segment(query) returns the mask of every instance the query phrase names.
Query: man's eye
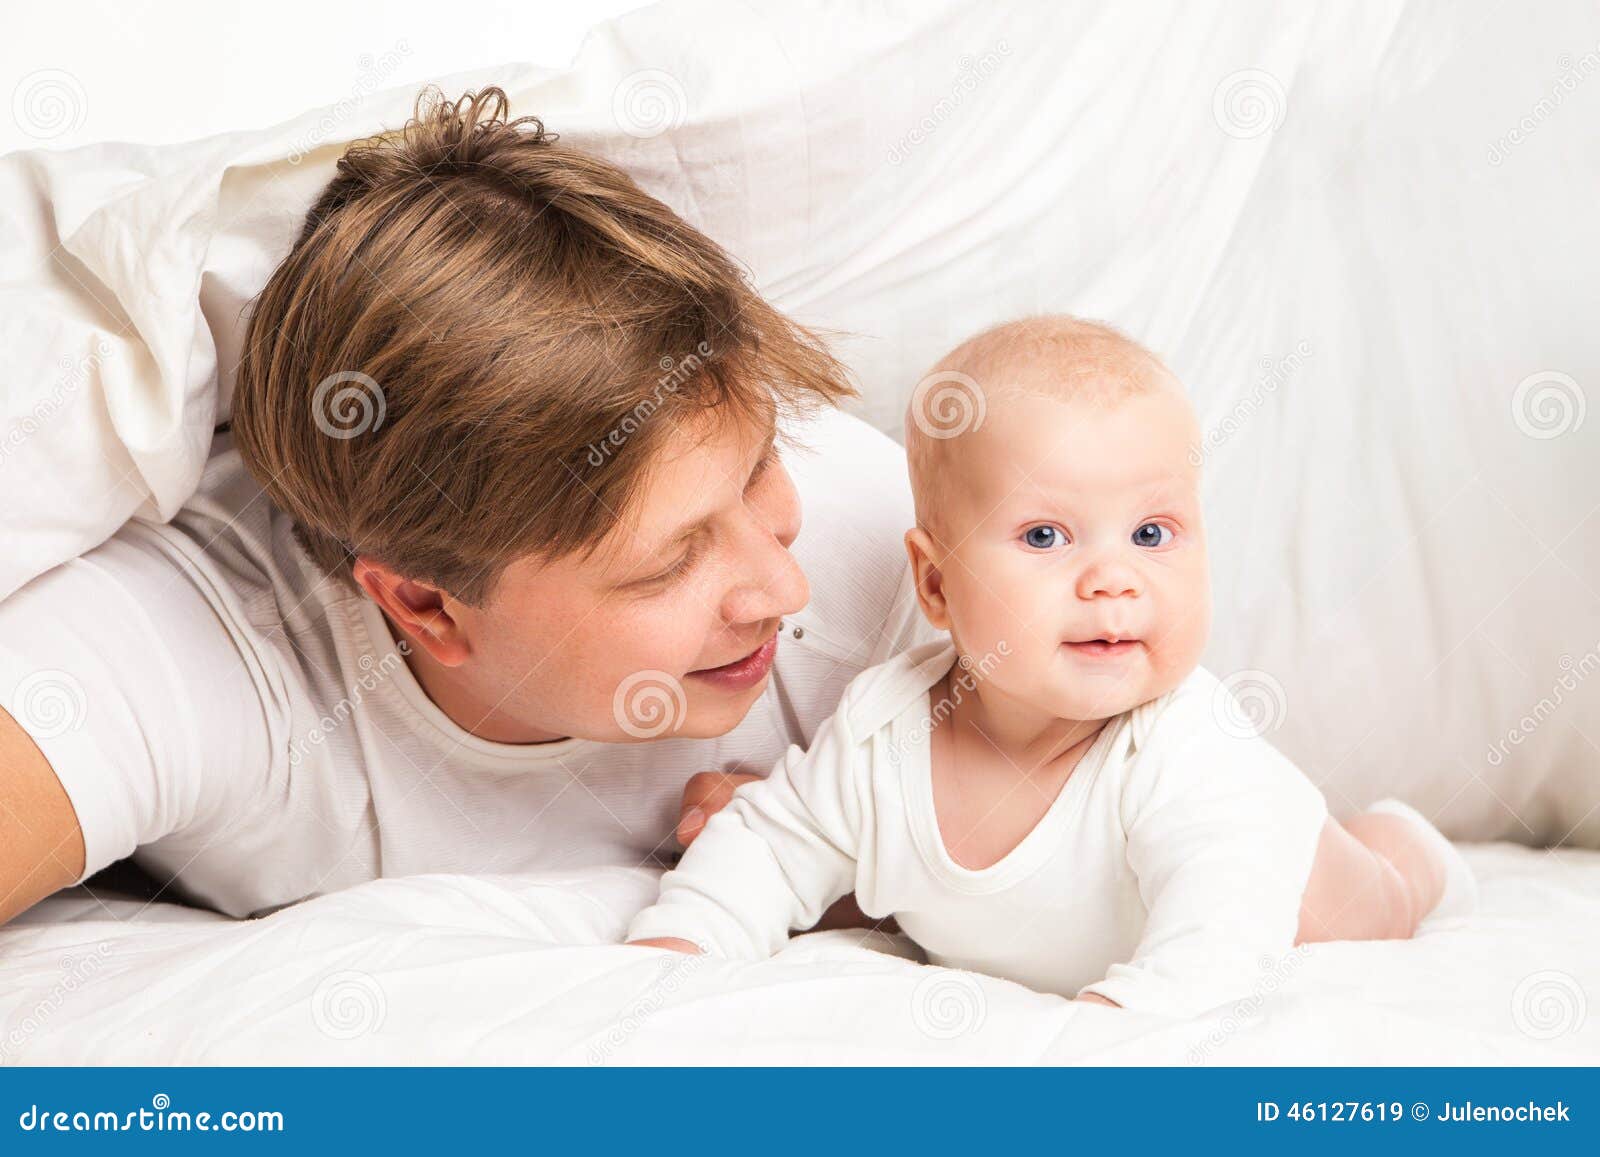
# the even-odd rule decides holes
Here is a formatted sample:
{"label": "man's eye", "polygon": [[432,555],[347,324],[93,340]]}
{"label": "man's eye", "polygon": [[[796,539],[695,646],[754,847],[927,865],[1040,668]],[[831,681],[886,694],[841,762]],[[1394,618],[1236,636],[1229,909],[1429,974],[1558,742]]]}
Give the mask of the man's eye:
{"label": "man's eye", "polygon": [[1173,538],[1173,533],[1170,528],[1156,523],[1145,523],[1136,529],[1132,536],[1132,540],[1135,545],[1146,548],[1155,548],[1166,545]]}
{"label": "man's eye", "polygon": [[1030,528],[1024,532],[1023,539],[1031,547],[1042,550],[1049,549],[1065,544],[1065,535],[1058,528],[1048,525],[1038,525]]}
{"label": "man's eye", "polygon": [[666,581],[673,582],[682,578],[695,569],[706,549],[701,540],[697,537],[686,552],[663,576]]}
{"label": "man's eye", "polygon": [[753,469],[746,486],[746,490],[753,489],[770,471],[772,466],[776,463],[778,456],[775,448],[769,448]]}
{"label": "man's eye", "polygon": [[647,590],[656,590],[674,583],[689,573],[697,563],[700,551],[697,547],[691,546],[676,562],[666,569],[639,580],[637,585]]}
{"label": "man's eye", "polygon": [[694,552],[689,552],[659,576],[659,581],[670,582],[677,580],[689,572],[693,567],[695,556]]}

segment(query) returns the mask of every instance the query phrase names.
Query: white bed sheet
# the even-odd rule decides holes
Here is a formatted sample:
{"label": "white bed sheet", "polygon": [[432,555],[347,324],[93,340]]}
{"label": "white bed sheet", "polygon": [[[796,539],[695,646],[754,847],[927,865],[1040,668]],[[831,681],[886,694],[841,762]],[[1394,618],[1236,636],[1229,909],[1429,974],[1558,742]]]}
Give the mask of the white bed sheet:
{"label": "white bed sheet", "polygon": [[1466,848],[1484,889],[1480,913],[1407,942],[1322,945],[1276,963],[1251,998],[1184,1022],[1079,1004],[974,974],[926,967],[896,954],[915,951],[901,938],[834,932],[798,937],[780,957],[757,965],[693,959],[615,944],[628,915],[653,895],[654,873],[643,870],[539,878],[440,876],[378,881],[243,923],[178,907],[63,893],[0,933],[0,1062],[35,1064],[297,1063],[804,1064],[1566,1064],[1599,1062],[1600,852],[1541,851],[1493,843]]}

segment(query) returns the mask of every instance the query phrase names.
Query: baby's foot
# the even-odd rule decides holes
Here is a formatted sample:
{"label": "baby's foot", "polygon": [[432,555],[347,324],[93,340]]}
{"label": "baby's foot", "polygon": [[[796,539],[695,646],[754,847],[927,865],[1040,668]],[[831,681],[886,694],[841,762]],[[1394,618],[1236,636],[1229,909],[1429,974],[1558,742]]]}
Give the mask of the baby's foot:
{"label": "baby's foot", "polygon": [[1437,828],[1413,808],[1397,799],[1389,798],[1374,803],[1367,810],[1374,813],[1391,815],[1409,822],[1431,862],[1430,866],[1442,877],[1442,885],[1436,889],[1437,899],[1421,915],[1418,931],[1438,921],[1467,916],[1476,910],[1478,899],[1477,883],[1470,867],[1455,846],[1439,832]]}

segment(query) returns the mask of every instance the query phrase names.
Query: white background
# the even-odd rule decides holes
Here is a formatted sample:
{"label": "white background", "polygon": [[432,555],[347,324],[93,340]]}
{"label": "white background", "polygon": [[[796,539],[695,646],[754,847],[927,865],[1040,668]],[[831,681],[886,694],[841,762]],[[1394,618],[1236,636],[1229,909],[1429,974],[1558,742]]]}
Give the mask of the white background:
{"label": "white background", "polygon": [[[362,57],[398,59],[379,87],[433,81],[463,70],[518,61],[559,69],[570,63],[590,26],[643,5],[643,0],[479,0],[467,6],[442,5],[436,0],[276,0],[269,4],[239,0],[144,0],[130,3],[74,0],[30,5],[24,18],[10,8],[0,40],[0,154],[26,148],[68,148],[100,141],[171,143],[228,131],[269,126],[310,109],[347,98],[370,70]],[[63,73],[81,87],[83,116],[71,130],[45,140],[24,132],[14,111],[21,86],[42,71]]]}

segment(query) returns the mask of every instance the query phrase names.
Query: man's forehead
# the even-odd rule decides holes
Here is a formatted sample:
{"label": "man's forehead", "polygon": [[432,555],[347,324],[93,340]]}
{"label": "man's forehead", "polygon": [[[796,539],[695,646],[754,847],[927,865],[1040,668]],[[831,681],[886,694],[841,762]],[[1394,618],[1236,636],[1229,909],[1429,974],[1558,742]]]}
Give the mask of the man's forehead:
{"label": "man's forehead", "polygon": [[627,509],[615,512],[617,523],[601,546],[623,558],[655,550],[689,533],[727,501],[728,497],[742,492],[753,461],[776,437],[776,425],[770,417],[764,421],[740,416],[678,424],[657,448],[653,459],[642,472]]}

